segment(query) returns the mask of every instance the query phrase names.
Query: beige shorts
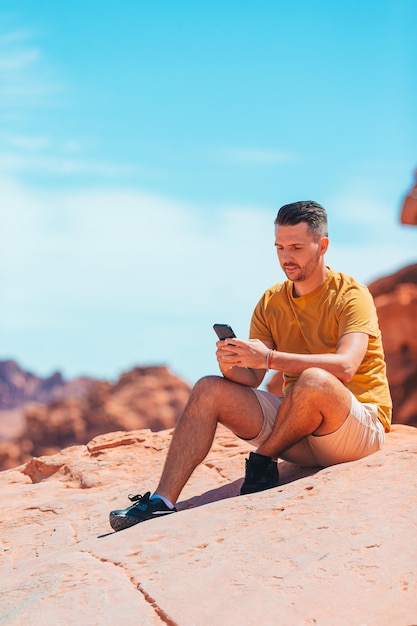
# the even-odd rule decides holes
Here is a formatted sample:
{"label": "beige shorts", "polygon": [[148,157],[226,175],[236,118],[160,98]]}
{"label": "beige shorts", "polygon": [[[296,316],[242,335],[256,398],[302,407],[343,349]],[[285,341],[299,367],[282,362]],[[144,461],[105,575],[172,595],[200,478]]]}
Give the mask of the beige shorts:
{"label": "beige shorts", "polygon": [[[383,426],[377,416],[378,412],[376,404],[360,403],[352,393],[352,400],[351,410],[345,421],[339,429],[331,434],[320,436],[311,435],[304,438],[280,455],[280,458],[302,466],[312,467],[319,466],[323,467],[355,460],[371,454],[381,449],[385,440],[385,434]],[[253,389],[261,406],[264,416],[264,422],[261,430],[257,437],[247,442],[258,448],[268,437],[274,427],[277,411],[283,399],[269,392]]]}

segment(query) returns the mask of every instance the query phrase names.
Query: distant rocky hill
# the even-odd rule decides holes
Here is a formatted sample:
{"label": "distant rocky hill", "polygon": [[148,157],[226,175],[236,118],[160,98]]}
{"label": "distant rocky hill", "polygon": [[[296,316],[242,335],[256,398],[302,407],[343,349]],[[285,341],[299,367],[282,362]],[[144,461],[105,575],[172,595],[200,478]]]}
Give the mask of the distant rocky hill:
{"label": "distant rocky hill", "polygon": [[21,407],[31,402],[48,403],[58,400],[70,397],[74,398],[81,397],[85,394],[94,382],[94,379],[87,377],[80,377],[67,382],[60,373],[56,372],[49,377],[43,378],[21,368],[19,364],[12,360],[4,360],[0,362],[0,410],[8,410]]}
{"label": "distant rocky hill", "polygon": [[110,431],[149,428],[154,431],[173,427],[188,399],[190,388],[188,384],[173,374],[165,367],[137,367],[121,376],[116,383],[84,378],[66,382],[59,373],[45,379],[26,372],[12,361],[1,362],[2,386],[0,390],[0,396],[4,395],[3,405],[9,409],[0,411],[0,470],[16,466],[34,456],[54,453],[65,447],[77,444],[84,444],[93,437]]}

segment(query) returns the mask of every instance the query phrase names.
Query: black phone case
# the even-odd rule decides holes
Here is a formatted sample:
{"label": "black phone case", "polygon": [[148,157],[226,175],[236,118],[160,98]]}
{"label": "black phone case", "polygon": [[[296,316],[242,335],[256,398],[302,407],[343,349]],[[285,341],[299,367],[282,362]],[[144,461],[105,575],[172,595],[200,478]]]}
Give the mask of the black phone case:
{"label": "black phone case", "polygon": [[227,338],[233,338],[237,336],[235,334],[231,327],[227,324],[215,324],[214,323],[213,328],[217,335],[220,340],[223,340]]}

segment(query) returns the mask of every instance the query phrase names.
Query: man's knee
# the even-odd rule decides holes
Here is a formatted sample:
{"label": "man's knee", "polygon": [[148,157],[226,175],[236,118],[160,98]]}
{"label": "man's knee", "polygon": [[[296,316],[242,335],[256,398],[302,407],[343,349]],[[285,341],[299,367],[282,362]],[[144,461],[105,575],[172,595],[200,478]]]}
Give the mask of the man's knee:
{"label": "man's knee", "polygon": [[215,375],[208,375],[199,379],[195,384],[193,390],[202,391],[210,390],[218,386],[222,380],[224,381],[223,377]]}
{"label": "man's knee", "polygon": [[214,375],[210,375],[202,378],[198,380],[195,384],[191,393],[193,398],[202,401],[208,400],[212,401],[218,394],[221,389],[224,388],[225,379],[223,377]]}
{"label": "man's knee", "polygon": [[341,382],[332,374],[321,368],[315,367],[310,367],[302,372],[298,379],[296,385],[298,388],[302,388],[307,391],[316,392],[329,392],[333,384],[337,384]]}
{"label": "man's knee", "polygon": [[306,403],[313,410],[315,406],[323,415],[332,415],[341,413],[345,419],[351,405],[351,395],[349,391],[341,381],[331,373],[315,366],[304,371],[300,376],[292,391],[298,399]]}
{"label": "man's knee", "polygon": [[197,381],[191,393],[190,402],[195,405],[197,403],[200,407],[202,406],[212,410],[220,416],[223,410],[236,396],[236,392],[241,393],[242,389],[248,390],[248,388],[225,378],[221,376],[210,375],[202,378]]}

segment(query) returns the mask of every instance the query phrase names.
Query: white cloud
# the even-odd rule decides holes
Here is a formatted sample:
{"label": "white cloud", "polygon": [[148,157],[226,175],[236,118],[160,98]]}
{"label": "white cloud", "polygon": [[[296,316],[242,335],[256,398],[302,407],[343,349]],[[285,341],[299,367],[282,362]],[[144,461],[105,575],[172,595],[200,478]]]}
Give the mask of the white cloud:
{"label": "white cloud", "polygon": [[139,174],[156,177],[161,176],[161,171],[153,168],[147,168],[119,162],[110,162],[102,160],[94,160],[85,156],[86,151],[82,143],[72,138],[65,139],[59,142],[49,136],[20,134],[3,131],[0,135],[0,169],[3,175],[36,174],[50,176],[62,176],[67,177],[81,175],[90,175],[104,177],[130,176]]}
{"label": "white cloud", "polygon": [[55,147],[49,154],[36,152],[48,147],[48,140],[45,138],[43,147],[39,138],[32,141],[28,138],[25,146],[23,139],[20,145],[24,150],[7,151],[7,150],[0,151],[0,170],[5,174],[22,174],[26,173],[33,174],[61,176],[67,177],[79,175],[89,175],[105,177],[131,176],[135,174],[145,174],[149,176],[161,176],[161,171],[156,169],[137,166],[125,163],[114,163],[103,161],[96,161],[82,157],[77,153],[76,142],[74,142],[72,148],[66,144],[61,147]]}
{"label": "white cloud", "polygon": [[[111,302],[113,308],[136,307],[152,312],[159,311],[168,297],[170,309],[179,314],[209,306],[226,287],[233,293],[234,299],[243,302],[249,284],[255,277],[255,268],[261,269],[260,262],[265,259],[266,223],[270,236],[269,248],[273,252],[272,219],[254,207],[228,207],[212,222],[199,208],[164,197],[137,191],[120,190],[40,193],[3,181],[5,204],[3,254],[9,266],[8,276],[20,270],[19,289],[33,295],[33,284],[29,275],[25,273],[28,267],[37,275],[48,274],[49,280],[42,288],[47,294],[51,286],[59,291],[63,275],[65,280],[64,290],[69,298],[80,297],[80,305],[91,297],[91,302],[101,306]],[[14,281],[4,276],[5,281],[12,285]],[[190,287],[194,294],[189,299]],[[260,232],[254,237],[254,228]],[[109,291],[109,279],[113,285]]]}
{"label": "white cloud", "polygon": [[62,147],[64,151],[64,152],[69,153],[74,153],[72,154],[78,153],[82,151],[82,145],[79,141],[73,140],[69,140],[65,142],[64,143]]}
{"label": "white cloud", "polygon": [[27,30],[20,29],[18,30],[13,30],[6,32],[0,33],[0,46],[7,46],[14,43],[18,42],[27,41],[31,36]]}
{"label": "white cloud", "polygon": [[40,48],[33,43],[33,35],[25,31],[11,31],[0,34],[0,94],[2,98],[1,109],[32,106],[37,103],[50,101],[51,96],[63,91],[65,87],[61,78],[57,76],[50,63],[44,56]]}
{"label": "white cloud", "polygon": [[41,136],[33,136],[15,135],[8,133],[2,133],[0,138],[6,143],[12,147],[26,151],[34,151],[43,150],[52,146],[53,141],[49,137]]}
{"label": "white cloud", "polygon": [[248,165],[272,165],[293,162],[297,159],[294,154],[284,151],[259,148],[225,148],[217,151],[217,156],[223,161],[239,164]]}
{"label": "white cloud", "polygon": [[376,195],[374,190],[370,189],[369,185],[359,184],[354,181],[350,181],[349,187],[340,190],[338,196],[333,199],[332,206],[337,207],[337,217],[340,222],[356,223],[361,228],[367,226],[380,227],[381,223],[393,217],[393,213],[392,208],[385,199]]}
{"label": "white cloud", "polygon": [[0,72],[4,74],[9,72],[12,73],[28,68],[34,65],[34,63],[40,59],[41,55],[39,49],[30,49],[28,50],[23,50],[12,53],[8,53],[0,55]]}

